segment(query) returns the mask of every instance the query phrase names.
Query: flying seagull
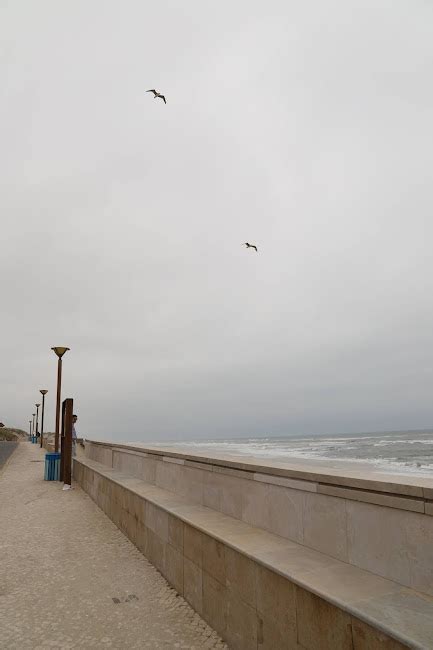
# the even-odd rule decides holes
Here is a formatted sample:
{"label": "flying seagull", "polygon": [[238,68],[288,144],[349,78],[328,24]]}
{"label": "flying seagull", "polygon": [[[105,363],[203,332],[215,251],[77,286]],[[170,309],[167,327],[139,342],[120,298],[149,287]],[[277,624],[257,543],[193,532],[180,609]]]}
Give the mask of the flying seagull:
{"label": "flying seagull", "polygon": [[166,105],[166,100],[164,95],[161,94],[154,89],[150,89],[145,92],[151,92],[154,94],[154,98],[159,98],[163,100]]}
{"label": "flying seagull", "polygon": [[248,248],[252,248],[255,249],[256,253],[258,251],[257,246],[254,245],[247,242],[246,241],[244,245]]}

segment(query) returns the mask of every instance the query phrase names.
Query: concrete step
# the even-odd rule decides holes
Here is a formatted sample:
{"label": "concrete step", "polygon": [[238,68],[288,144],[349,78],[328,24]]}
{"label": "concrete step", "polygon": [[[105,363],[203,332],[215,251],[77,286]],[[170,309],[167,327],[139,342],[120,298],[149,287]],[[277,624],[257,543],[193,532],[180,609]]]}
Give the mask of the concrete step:
{"label": "concrete step", "polygon": [[433,648],[433,598],[371,573],[201,505],[191,503],[185,498],[86,458],[74,461],[74,476],[83,488],[161,572],[180,594],[235,648],[316,648],[337,650],[341,648],[388,648]]}

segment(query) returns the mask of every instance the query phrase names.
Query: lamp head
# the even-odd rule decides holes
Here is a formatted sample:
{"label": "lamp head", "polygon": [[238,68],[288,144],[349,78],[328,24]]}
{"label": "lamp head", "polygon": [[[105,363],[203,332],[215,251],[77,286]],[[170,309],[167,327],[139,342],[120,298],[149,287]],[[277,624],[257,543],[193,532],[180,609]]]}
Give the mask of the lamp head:
{"label": "lamp head", "polygon": [[32,414],[34,418],[36,415],[36,413],[35,413]]}
{"label": "lamp head", "polygon": [[35,404],[36,407],[38,408],[40,405],[40,403]]}
{"label": "lamp head", "polygon": [[47,394],[48,390],[46,389],[42,389],[41,388],[40,393],[43,395]]}
{"label": "lamp head", "polygon": [[69,349],[68,347],[64,347],[56,346],[58,347],[53,347],[51,348],[55,353],[58,357],[60,359]]}

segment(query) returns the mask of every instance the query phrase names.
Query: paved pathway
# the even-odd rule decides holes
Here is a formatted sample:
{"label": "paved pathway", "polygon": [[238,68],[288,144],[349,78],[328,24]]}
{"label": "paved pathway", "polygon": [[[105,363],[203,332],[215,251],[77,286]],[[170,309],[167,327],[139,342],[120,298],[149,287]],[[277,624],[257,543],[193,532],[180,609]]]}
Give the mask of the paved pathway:
{"label": "paved pathway", "polygon": [[145,648],[222,649],[227,647],[210,628],[168,584],[158,572],[79,487],[63,492],[59,482],[43,482],[43,449],[25,442],[20,445],[0,474],[0,648],[8,650],[94,648],[138,649]]}

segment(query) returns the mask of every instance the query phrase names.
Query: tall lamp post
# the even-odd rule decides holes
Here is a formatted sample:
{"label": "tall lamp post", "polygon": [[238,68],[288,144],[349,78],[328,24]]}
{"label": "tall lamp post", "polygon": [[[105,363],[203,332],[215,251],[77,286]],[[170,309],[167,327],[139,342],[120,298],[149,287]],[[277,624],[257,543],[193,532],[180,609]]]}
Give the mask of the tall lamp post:
{"label": "tall lamp post", "polygon": [[36,414],[34,413],[31,415],[33,416],[32,429],[32,436],[34,435],[35,429],[35,418]]}
{"label": "tall lamp post", "polygon": [[40,446],[42,449],[43,443],[44,421],[44,413],[45,395],[47,394],[48,390],[44,389],[41,389],[40,392],[42,395],[42,404],[41,423],[40,442]]}
{"label": "tall lamp post", "polygon": [[32,420],[29,420],[29,435],[31,441],[32,429]]}
{"label": "tall lamp post", "polygon": [[62,356],[70,349],[66,347],[54,347],[50,349],[52,349],[58,357],[58,365],[57,388],[56,417],[55,430],[55,451],[58,452],[59,450],[59,432],[60,414],[61,392],[62,368]]}
{"label": "tall lamp post", "polygon": [[39,434],[38,431],[38,415],[39,411],[40,403],[35,404],[35,405],[37,409],[36,416],[36,436],[37,438]]}

